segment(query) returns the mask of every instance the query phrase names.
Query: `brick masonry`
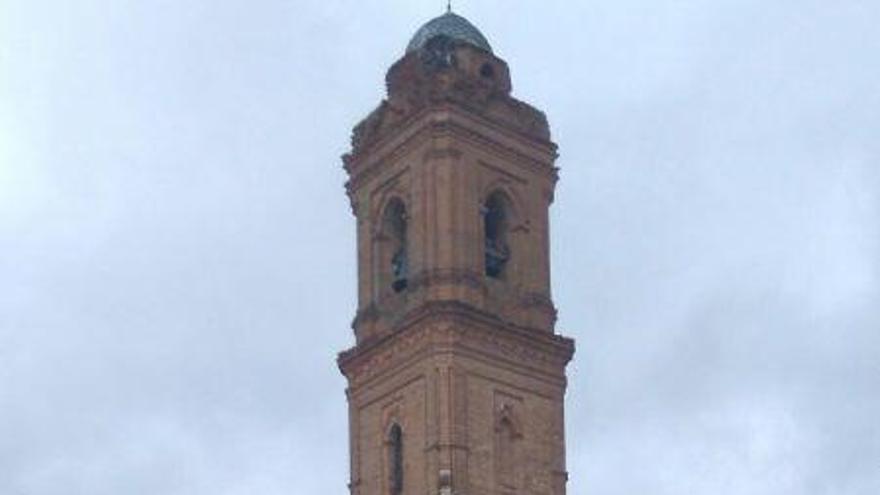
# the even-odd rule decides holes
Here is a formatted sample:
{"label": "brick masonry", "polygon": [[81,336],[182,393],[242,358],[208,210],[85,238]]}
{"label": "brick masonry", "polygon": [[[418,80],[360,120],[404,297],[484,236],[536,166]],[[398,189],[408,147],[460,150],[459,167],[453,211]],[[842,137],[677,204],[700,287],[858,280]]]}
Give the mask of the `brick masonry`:
{"label": "brick masonry", "polygon": [[[354,129],[351,152],[342,158],[350,179],[346,189],[357,221],[359,306],[353,325],[357,345],[339,355],[339,367],[348,380],[351,465],[350,491],[354,495],[395,495],[389,428],[396,424],[402,429],[402,494],[484,495],[507,494],[561,495],[565,493],[564,397],[566,385],[565,368],[574,351],[573,341],[555,333],[556,312],[551,299],[548,212],[557,178],[555,145],[551,142],[546,118],[541,112],[511,96],[509,69],[503,60],[472,45],[441,37],[424,49],[408,53],[387,71],[388,98]],[[484,216],[487,202],[493,194],[504,198],[504,240],[510,254],[500,277],[487,276]],[[401,243],[406,249],[406,288],[395,291],[392,253]],[[405,208],[405,238],[396,240],[386,218],[392,201]]]}

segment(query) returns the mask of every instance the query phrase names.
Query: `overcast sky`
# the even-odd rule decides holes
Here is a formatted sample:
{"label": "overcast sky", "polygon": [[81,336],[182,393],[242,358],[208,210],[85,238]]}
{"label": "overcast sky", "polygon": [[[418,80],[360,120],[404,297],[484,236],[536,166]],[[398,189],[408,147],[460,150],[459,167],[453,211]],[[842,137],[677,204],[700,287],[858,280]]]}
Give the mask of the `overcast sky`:
{"label": "overcast sky", "polygon": [[[420,25],[445,9],[444,1],[155,0],[0,0],[0,493],[7,495],[219,495],[346,494],[348,445],[345,382],[335,367],[335,353],[353,344],[350,322],[355,310],[354,221],[344,194],[341,164],[352,126],[381,101],[385,74]],[[511,67],[515,95],[546,111],[560,152],[561,178],[552,212],[554,296],[560,311],[559,331],[578,340],[566,408],[570,495],[770,495],[789,494],[874,495],[880,493],[880,5],[876,0],[457,0],[455,9],[476,24]]]}

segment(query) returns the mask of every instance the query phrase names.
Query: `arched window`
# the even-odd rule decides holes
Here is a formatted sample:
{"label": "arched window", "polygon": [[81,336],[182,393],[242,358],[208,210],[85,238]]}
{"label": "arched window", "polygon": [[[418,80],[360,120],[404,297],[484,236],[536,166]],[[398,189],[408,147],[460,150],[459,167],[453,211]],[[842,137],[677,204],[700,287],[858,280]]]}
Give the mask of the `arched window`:
{"label": "arched window", "polygon": [[505,404],[500,407],[495,423],[495,469],[496,479],[500,486],[515,490],[518,486],[518,473],[516,469],[518,458],[519,441],[522,437],[520,426],[516,419],[511,405]]}
{"label": "arched window", "polygon": [[407,226],[406,207],[400,199],[394,198],[387,205],[384,212],[383,225],[387,240],[390,244],[387,257],[385,263],[389,263],[382,270],[389,270],[391,275],[390,279],[392,289],[396,292],[400,292],[407,288],[408,280]]}
{"label": "arched window", "polygon": [[389,495],[401,495],[403,491],[403,447],[402,428],[396,423],[391,426],[388,435],[388,442],[387,440],[388,453]]}
{"label": "arched window", "polygon": [[494,278],[502,278],[505,266],[511,255],[507,237],[509,226],[508,214],[509,210],[507,198],[501,192],[495,192],[487,199],[483,209],[484,219],[485,257],[485,275]]}
{"label": "arched window", "polygon": [[503,417],[499,422],[496,433],[497,437],[496,441],[497,449],[497,467],[500,478],[504,481],[508,481],[513,474],[514,464],[514,441],[516,437],[515,430],[511,421],[508,417]]}

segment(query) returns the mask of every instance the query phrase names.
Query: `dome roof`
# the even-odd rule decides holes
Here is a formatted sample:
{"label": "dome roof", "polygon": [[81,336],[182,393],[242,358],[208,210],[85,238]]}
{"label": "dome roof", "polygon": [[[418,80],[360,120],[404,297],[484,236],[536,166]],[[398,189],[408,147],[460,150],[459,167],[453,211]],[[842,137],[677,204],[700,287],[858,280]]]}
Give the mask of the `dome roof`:
{"label": "dome roof", "polygon": [[465,18],[450,12],[435,18],[423,25],[415,34],[407,46],[406,53],[412,52],[421,48],[431,39],[438,36],[444,36],[467,43],[492,53],[491,46],[481,32]]}

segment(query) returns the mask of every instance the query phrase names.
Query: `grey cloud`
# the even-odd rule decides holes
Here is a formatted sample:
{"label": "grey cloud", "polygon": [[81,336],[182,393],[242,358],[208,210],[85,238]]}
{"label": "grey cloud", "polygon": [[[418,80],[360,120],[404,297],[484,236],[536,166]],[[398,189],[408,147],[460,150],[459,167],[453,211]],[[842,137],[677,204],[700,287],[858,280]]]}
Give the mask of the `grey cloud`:
{"label": "grey cloud", "polygon": [[[347,430],[343,381],[334,366],[335,352],[351,344],[349,325],[355,306],[354,225],[342,187],[341,153],[345,152],[350,127],[382,98],[384,70],[401,54],[413,30],[443,7],[396,0],[368,6],[349,2],[176,2],[12,1],[0,11],[0,223],[0,492],[21,495],[148,493],[212,494],[344,492],[347,479]],[[878,4],[868,1],[521,2],[456,2],[511,65],[516,95],[546,110],[561,153],[561,179],[553,212],[554,295],[560,311],[559,330],[578,339],[567,412],[570,494],[872,494],[880,492],[880,161]]]}

